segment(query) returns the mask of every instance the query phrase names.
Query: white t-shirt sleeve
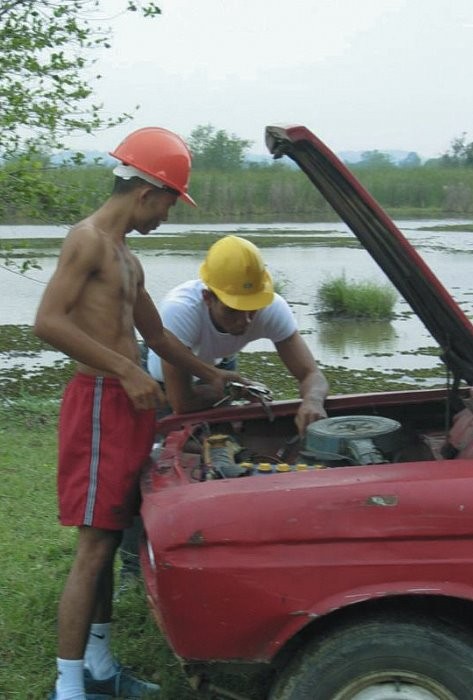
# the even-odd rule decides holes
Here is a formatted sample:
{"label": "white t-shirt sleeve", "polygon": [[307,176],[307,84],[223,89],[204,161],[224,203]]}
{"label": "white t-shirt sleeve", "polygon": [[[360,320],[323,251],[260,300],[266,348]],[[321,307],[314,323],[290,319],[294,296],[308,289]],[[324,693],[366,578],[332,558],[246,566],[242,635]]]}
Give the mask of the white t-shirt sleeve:
{"label": "white t-shirt sleeve", "polygon": [[259,312],[260,318],[258,318],[259,332],[259,337],[264,337],[268,338],[275,344],[280,342],[292,336],[297,330],[297,324],[293,312],[287,303],[280,295],[276,294],[270,306],[266,307]]}

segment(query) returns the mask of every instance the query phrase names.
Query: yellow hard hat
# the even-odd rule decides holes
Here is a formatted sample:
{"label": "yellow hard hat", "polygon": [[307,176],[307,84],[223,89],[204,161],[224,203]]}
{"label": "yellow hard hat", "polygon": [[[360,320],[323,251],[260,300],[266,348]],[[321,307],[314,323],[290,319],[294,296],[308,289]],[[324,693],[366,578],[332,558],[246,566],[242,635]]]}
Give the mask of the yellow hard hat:
{"label": "yellow hard hat", "polygon": [[204,261],[201,266],[199,273],[202,280],[215,295],[227,306],[234,309],[244,311],[256,310],[265,307],[273,301],[274,295],[272,279],[265,267],[261,254],[258,249],[253,243],[235,235],[229,235],[219,240],[211,246]]}

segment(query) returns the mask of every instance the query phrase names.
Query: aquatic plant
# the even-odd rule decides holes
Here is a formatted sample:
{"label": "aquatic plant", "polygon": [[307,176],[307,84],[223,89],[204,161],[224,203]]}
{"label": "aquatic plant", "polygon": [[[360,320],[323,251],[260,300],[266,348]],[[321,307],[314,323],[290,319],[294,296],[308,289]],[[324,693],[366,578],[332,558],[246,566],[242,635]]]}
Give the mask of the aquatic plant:
{"label": "aquatic plant", "polygon": [[355,282],[347,280],[344,274],[343,276],[323,282],[318,291],[318,301],[320,312],[324,315],[351,318],[388,319],[393,317],[393,309],[397,299],[396,293],[393,287],[387,284],[380,284],[370,281]]}

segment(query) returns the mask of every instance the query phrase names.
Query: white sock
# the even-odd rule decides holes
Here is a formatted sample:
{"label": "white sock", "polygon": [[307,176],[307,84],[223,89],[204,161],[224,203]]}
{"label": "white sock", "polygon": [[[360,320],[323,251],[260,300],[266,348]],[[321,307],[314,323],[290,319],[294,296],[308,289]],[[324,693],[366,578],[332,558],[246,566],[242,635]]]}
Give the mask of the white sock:
{"label": "white sock", "polygon": [[93,623],[90,628],[89,636],[85,653],[84,665],[90,672],[94,679],[99,680],[107,679],[116,673],[116,665],[110,649],[111,623]]}
{"label": "white sock", "polygon": [[84,663],[82,659],[77,660],[73,660],[57,658],[57,664],[58,674],[55,687],[56,691],[57,700],[86,700],[84,688],[84,682],[83,673]]}

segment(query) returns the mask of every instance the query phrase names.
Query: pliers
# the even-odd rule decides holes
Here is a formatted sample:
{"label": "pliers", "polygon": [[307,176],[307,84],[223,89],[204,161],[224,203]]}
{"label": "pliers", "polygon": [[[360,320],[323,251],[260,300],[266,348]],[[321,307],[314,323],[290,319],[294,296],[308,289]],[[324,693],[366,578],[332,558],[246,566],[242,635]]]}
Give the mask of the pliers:
{"label": "pliers", "polygon": [[225,396],[213,404],[213,408],[222,405],[227,402],[240,399],[247,395],[254,397],[261,403],[270,421],[274,419],[270,406],[272,399],[272,394],[270,390],[263,385],[248,385],[238,382],[228,382],[225,386]]}

